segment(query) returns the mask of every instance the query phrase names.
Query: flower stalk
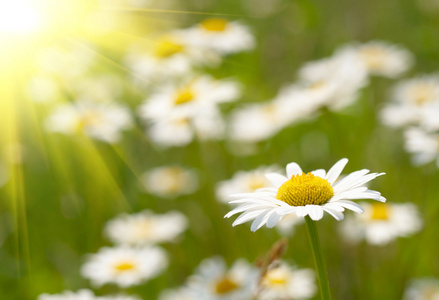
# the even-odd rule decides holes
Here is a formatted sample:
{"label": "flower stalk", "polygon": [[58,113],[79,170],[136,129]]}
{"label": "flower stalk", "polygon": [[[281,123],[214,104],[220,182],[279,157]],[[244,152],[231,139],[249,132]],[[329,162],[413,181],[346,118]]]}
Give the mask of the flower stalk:
{"label": "flower stalk", "polygon": [[316,225],[314,221],[307,215],[305,219],[307,230],[310,240],[314,259],[317,271],[318,277],[319,286],[321,294],[321,300],[330,300],[331,298],[329,286],[329,282],[326,269],[320,245],[319,238]]}

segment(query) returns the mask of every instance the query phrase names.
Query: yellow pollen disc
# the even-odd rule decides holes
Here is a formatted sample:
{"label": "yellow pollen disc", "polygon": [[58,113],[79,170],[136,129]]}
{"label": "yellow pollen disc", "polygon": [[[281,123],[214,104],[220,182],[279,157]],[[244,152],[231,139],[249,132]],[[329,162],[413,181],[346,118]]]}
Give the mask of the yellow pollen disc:
{"label": "yellow pollen disc", "polygon": [[249,180],[248,185],[249,190],[254,191],[261,188],[267,187],[267,182],[262,178],[255,176]]}
{"label": "yellow pollen disc", "polygon": [[277,269],[272,269],[267,272],[263,279],[263,285],[270,287],[279,286],[286,286],[288,281],[289,281],[284,271],[276,268]]}
{"label": "yellow pollen disc", "polygon": [[159,41],[158,41],[155,47],[154,52],[155,56],[159,57],[160,58],[167,58],[173,55],[181,52],[184,50],[184,46],[180,44],[176,43],[169,39],[163,39]]}
{"label": "yellow pollen disc", "polygon": [[228,24],[227,20],[219,18],[212,18],[204,20],[200,23],[201,27],[206,30],[209,31],[221,32],[225,30]]}
{"label": "yellow pollen disc", "polygon": [[385,50],[380,47],[369,47],[360,51],[360,55],[365,63],[369,69],[374,70],[380,69],[382,66],[385,60]]}
{"label": "yellow pollen disc", "polygon": [[183,88],[176,93],[175,97],[174,104],[177,105],[183,104],[192,101],[195,97],[195,95],[191,88]]}
{"label": "yellow pollen disc", "polygon": [[388,209],[386,205],[381,203],[376,203],[378,204],[373,203],[375,204],[372,204],[372,212],[371,219],[376,220],[388,220]]}
{"label": "yellow pollen disc", "polygon": [[225,294],[237,289],[240,286],[233,281],[226,277],[224,278],[223,278],[216,283],[215,290],[217,294]]}
{"label": "yellow pollen disc", "polygon": [[130,263],[122,263],[117,265],[116,264],[115,269],[118,271],[123,271],[121,272],[131,270],[135,268],[134,264]]}
{"label": "yellow pollen disc", "polygon": [[293,175],[291,179],[282,184],[278,190],[276,197],[276,199],[280,200],[292,206],[319,205],[324,203],[330,199],[334,194],[334,190],[328,181],[311,173],[307,174],[303,173],[300,175]]}
{"label": "yellow pollen disc", "polygon": [[428,84],[420,84],[412,88],[411,93],[412,97],[414,98],[414,102],[419,105],[429,102],[433,99],[435,99],[435,91],[436,87],[433,86]]}

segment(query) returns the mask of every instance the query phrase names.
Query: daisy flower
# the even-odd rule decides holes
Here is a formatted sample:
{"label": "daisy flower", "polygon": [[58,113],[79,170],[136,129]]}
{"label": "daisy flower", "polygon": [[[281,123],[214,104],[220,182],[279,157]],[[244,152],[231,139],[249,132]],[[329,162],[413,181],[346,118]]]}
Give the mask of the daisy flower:
{"label": "daisy flower", "polygon": [[432,161],[435,161],[437,166],[439,166],[439,134],[427,132],[419,128],[410,128],[404,132],[405,140],[405,147],[407,151],[413,154],[412,160],[414,164],[419,165],[426,164]]}
{"label": "daisy flower", "polygon": [[122,295],[110,296],[95,296],[91,290],[83,289],[76,292],[68,291],[64,291],[63,293],[59,294],[50,295],[46,293],[38,296],[37,300],[140,300],[140,298],[133,296]]}
{"label": "daisy flower", "polygon": [[343,210],[348,209],[358,213],[364,212],[361,206],[350,200],[363,199],[371,199],[383,202],[387,200],[378,192],[369,189],[363,185],[385,173],[370,173],[367,169],[359,170],[339,179],[341,173],[348,161],[345,157],[339,161],[327,172],[321,169],[305,174],[297,163],[291,163],[286,166],[286,176],[276,173],[270,173],[266,175],[275,187],[271,188],[262,188],[253,193],[244,193],[231,195],[234,200],[229,203],[241,204],[224,216],[227,218],[238,213],[243,213],[234,221],[233,227],[254,219],[250,230],[255,231],[266,224],[268,228],[273,228],[285,216],[289,214],[295,214],[299,217],[309,216],[312,220],[320,220],[326,211],[337,220],[344,219]]}
{"label": "daisy flower", "polygon": [[199,188],[198,178],[197,174],[192,170],[176,166],[163,166],[151,170],[143,174],[141,179],[144,186],[149,193],[165,198],[174,198],[181,195],[193,194]]}
{"label": "daisy flower", "polygon": [[308,299],[313,297],[317,291],[316,280],[314,271],[310,269],[297,269],[293,268],[284,262],[280,263],[282,264],[272,268],[269,268],[262,278],[261,277],[260,286],[261,290],[257,300],[296,299]]}
{"label": "daisy flower", "polygon": [[410,203],[390,204],[375,203],[371,204],[365,203],[361,203],[365,211],[363,215],[356,215],[348,219],[341,224],[341,231],[350,241],[357,242],[363,238],[370,244],[379,245],[384,245],[392,241],[398,237],[406,237],[419,231],[422,227],[422,221],[415,205]]}
{"label": "daisy flower", "polygon": [[[428,75],[426,76],[421,76],[411,79],[402,81],[393,88],[391,94],[391,102],[382,109],[380,117],[383,123],[392,127],[401,127],[410,124],[417,124],[422,122],[427,122],[425,126],[429,126],[430,117],[427,121],[424,121],[425,114],[435,106],[439,104],[439,76],[435,75]],[[437,124],[437,121],[436,121],[431,124]]]}
{"label": "daisy flower", "polygon": [[325,106],[332,110],[337,111],[346,107],[354,102],[358,97],[358,91],[368,83],[368,79],[366,69],[357,56],[351,53],[337,53],[331,57],[307,63],[299,71],[299,76],[300,84],[309,94],[313,96],[314,101],[319,100],[321,106]]}
{"label": "daisy flower", "polygon": [[202,21],[202,22],[191,28],[186,29],[182,31],[187,41],[195,47],[203,49],[210,49],[224,55],[253,49],[255,46],[255,40],[248,27],[236,21],[230,21],[220,18],[210,18]]}
{"label": "daisy flower", "polygon": [[147,135],[154,144],[163,148],[172,147],[179,147],[187,145],[196,139],[200,141],[220,140],[224,137],[225,127],[225,122],[220,112],[216,109],[209,109],[200,114],[189,117],[178,115],[172,115],[165,117],[160,120],[155,121],[150,124],[146,131]]}
{"label": "daisy flower", "polygon": [[187,79],[181,84],[172,84],[164,86],[161,90],[151,95],[140,107],[139,113],[142,118],[147,121],[156,121],[164,118],[172,114],[177,114],[181,117],[188,117],[202,114],[207,110],[214,108],[217,104],[232,101],[238,98],[240,94],[240,90],[239,86],[236,82],[227,80],[217,80],[207,75],[199,77]]}
{"label": "daisy flower", "polygon": [[174,31],[163,35],[148,45],[143,45],[139,44],[131,46],[128,54],[125,59],[126,66],[134,72],[134,81],[142,85],[148,84],[152,81],[169,80],[169,78],[176,78],[192,72],[193,66],[205,64],[216,65],[220,60],[219,56],[211,51],[188,44],[186,35],[178,31]]}
{"label": "daisy flower", "polygon": [[413,63],[413,57],[411,53],[399,46],[382,41],[371,41],[363,44],[350,45],[342,48],[339,52],[340,53],[346,52],[356,54],[360,60],[364,65],[369,74],[383,76],[391,78],[394,78],[400,75],[409,69]]}
{"label": "daisy flower", "polygon": [[409,285],[406,289],[402,300],[435,300],[439,299],[439,280],[435,278],[423,278],[421,279],[416,279],[411,281]]}
{"label": "daisy flower", "polygon": [[152,211],[146,210],[139,213],[128,215],[130,214],[123,214],[114,219],[109,221],[106,225],[104,231],[111,241],[117,244],[130,245],[135,245],[152,244],[170,241],[171,242],[175,240],[180,234],[186,230],[188,219],[181,213],[174,210],[162,215],[154,214]]}
{"label": "daisy flower", "polygon": [[224,261],[221,257],[215,257],[202,261],[195,274],[188,279],[188,287],[194,299],[213,300],[236,300],[251,299],[256,286],[258,273],[256,269],[243,260],[238,260],[228,269]]}
{"label": "daisy flower", "polygon": [[46,119],[45,124],[46,129],[53,132],[59,132],[64,134],[71,135],[82,132],[94,139],[109,143],[113,143],[118,142],[121,138],[121,131],[126,130],[132,127],[132,118],[128,108],[122,105],[114,103],[96,103],[89,101],[78,101],[78,102],[62,104],[56,107],[50,116]]}
{"label": "daisy flower", "polygon": [[161,300],[198,300],[192,296],[190,290],[185,286],[183,287],[172,290],[166,290],[161,292],[158,299]]}
{"label": "daisy flower", "polygon": [[219,182],[216,188],[216,193],[217,199],[227,204],[230,200],[228,195],[240,192],[253,192],[260,188],[269,187],[273,186],[271,183],[265,176],[266,173],[270,173],[279,169],[275,166],[262,166],[256,169],[248,171],[240,171],[234,174],[231,179]]}
{"label": "daisy flower", "polygon": [[156,276],[164,270],[168,263],[164,250],[158,247],[152,247],[130,248],[123,246],[113,248],[105,247],[100,249],[98,253],[89,255],[86,262],[81,269],[81,274],[86,278],[90,279],[93,285],[97,286],[101,286],[107,283],[113,283],[124,288],[142,283]]}

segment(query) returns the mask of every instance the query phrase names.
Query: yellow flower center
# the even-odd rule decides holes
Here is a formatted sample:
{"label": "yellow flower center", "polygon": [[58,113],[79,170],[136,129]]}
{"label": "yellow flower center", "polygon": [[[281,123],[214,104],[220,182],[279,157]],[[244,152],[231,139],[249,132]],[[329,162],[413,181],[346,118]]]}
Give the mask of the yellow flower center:
{"label": "yellow flower center", "polygon": [[286,285],[288,280],[286,275],[282,270],[278,269],[273,269],[268,271],[263,280],[263,285],[270,287],[280,286],[284,286]]}
{"label": "yellow flower center", "polygon": [[155,47],[154,52],[155,56],[159,57],[160,58],[167,58],[173,55],[181,52],[184,50],[184,46],[175,42],[168,38],[162,38],[164,39],[158,41]]}
{"label": "yellow flower center", "polygon": [[225,294],[237,289],[239,286],[238,284],[226,277],[224,278],[223,278],[216,283],[215,290],[217,294]]}
{"label": "yellow flower center", "polygon": [[307,174],[303,173],[300,175],[293,175],[291,179],[282,184],[278,190],[276,197],[276,199],[280,200],[292,206],[319,205],[324,203],[330,199],[334,195],[334,191],[330,183],[326,180],[311,173]]}
{"label": "yellow flower center", "polygon": [[175,94],[174,103],[176,105],[178,105],[190,102],[191,101],[195,98],[195,94],[191,88],[189,87],[184,87],[186,88],[181,89]]}
{"label": "yellow flower center", "polygon": [[251,177],[248,183],[248,187],[250,191],[255,191],[258,189],[266,187],[268,185],[265,179],[258,176],[254,176],[252,177]]}
{"label": "yellow flower center", "polygon": [[377,70],[381,69],[385,61],[386,57],[386,53],[384,49],[380,47],[371,47],[373,46],[362,49],[360,52],[360,55],[367,67],[371,70]]}
{"label": "yellow flower center", "polygon": [[103,118],[100,112],[98,111],[92,110],[88,110],[83,112],[81,116],[79,118],[76,129],[78,132],[82,130],[86,127],[94,126],[98,126],[101,123],[103,123]]}
{"label": "yellow flower center", "polygon": [[211,18],[203,21],[200,24],[202,28],[208,31],[221,32],[225,30],[228,24],[227,20],[219,18]]}
{"label": "yellow flower center", "polygon": [[388,209],[386,205],[381,203],[376,203],[378,204],[373,203],[375,204],[372,204],[372,212],[371,219],[374,220],[388,220],[389,216],[388,215]]}
{"label": "yellow flower center", "polygon": [[131,270],[135,269],[135,265],[133,263],[125,262],[123,263],[117,264],[115,267],[116,270],[122,272]]}
{"label": "yellow flower center", "polygon": [[412,96],[414,99],[415,104],[420,105],[432,101],[432,99],[435,99],[435,87],[429,84],[425,83],[421,84],[419,84],[415,86],[414,86],[410,92]]}

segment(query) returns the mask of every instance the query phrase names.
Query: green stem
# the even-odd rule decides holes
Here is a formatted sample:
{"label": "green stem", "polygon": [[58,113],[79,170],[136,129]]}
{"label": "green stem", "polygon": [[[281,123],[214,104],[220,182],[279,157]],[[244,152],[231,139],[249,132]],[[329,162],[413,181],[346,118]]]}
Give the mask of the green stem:
{"label": "green stem", "polygon": [[317,270],[319,284],[321,295],[321,300],[330,300],[331,298],[329,286],[329,282],[325,265],[321,249],[320,247],[319,238],[316,225],[314,221],[308,216],[305,217],[306,225],[311,244],[312,248],[312,251]]}

